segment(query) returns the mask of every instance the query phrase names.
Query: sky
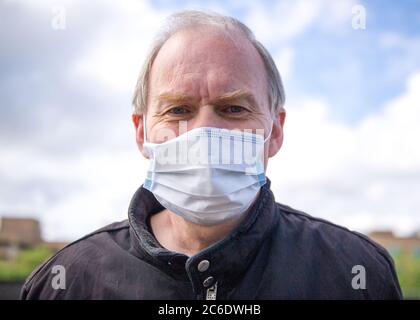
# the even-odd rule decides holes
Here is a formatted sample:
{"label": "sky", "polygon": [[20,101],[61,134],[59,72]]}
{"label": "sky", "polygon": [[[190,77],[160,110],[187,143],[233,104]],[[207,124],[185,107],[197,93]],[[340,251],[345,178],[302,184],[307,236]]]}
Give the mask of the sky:
{"label": "sky", "polygon": [[34,217],[41,221],[46,240],[74,240],[109,223],[125,219],[131,197],[144,180],[148,164],[137,149],[131,117],[132,111],[131,100],[139,70],[154,34],[165,17],[175,11],[186,9],[206,9],[233,16],[248,25],[271,53],[283,78],[286,94],[286,117],[284,145],[278,154],[270,160],[267,172],[276,201],[356,231],[391,230],[400,235],[407,235],[420,230],[420,83],[420,1],[340,0],[254,1],[250,0],[196,1],[102,1],[48,1],[0,0],[0,216]]}

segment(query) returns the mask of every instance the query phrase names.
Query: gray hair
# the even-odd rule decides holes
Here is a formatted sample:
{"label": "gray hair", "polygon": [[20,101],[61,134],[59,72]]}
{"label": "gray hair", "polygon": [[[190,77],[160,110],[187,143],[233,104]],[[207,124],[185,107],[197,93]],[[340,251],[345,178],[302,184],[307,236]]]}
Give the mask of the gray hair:
{"label": "gray hair", "polygon": [[153,63],[159,51],[165,42],[173,35],[181,30],[193,27],[202,26],[208,26],[220,29],[228,32],[239,31],[243,33],[256,49],[262,58],[266,71],[268,79],[268,97],[272,112],[277,112],[282,110],[285,102],[285,95],[281,77],[273,59],[267,50],[255,37],[253,33],[245,24],[234,18],[211,12],[207,12],[191,10],[187,10],[172,14],[166,19],[164,24],[158,32],[153,42],[150,50],[143,65],[138,78],[132,103],[136,114],[143,114],[147,109],[147,103],[150,75]]}

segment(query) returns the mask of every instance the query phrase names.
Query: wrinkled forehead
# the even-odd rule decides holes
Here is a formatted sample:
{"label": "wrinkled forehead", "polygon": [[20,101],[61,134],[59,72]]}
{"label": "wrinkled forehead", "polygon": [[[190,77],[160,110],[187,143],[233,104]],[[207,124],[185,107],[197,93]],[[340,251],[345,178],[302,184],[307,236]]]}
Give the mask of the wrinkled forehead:
{"label": "wrinkled forehead", "polygon": [[228,90],[247,89],[263,95],[267,95],[267,80],[263,60],[251,42],[239,31],[228,32],[208,27],[199,27],[193,29],[189,28],[176,33],[165,42],[154,61],[151,73],[151,91],[157,93],[163,90],[191,90],[191,86],[195,88],[201,85],[205,85],[215,94],[221,94]]}

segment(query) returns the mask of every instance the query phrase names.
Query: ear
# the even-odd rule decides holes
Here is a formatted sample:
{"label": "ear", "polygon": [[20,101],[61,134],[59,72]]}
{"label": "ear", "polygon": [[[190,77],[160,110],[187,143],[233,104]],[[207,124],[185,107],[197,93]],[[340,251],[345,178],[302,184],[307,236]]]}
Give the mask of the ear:
{"label": "ear", "polygon": [[280,149],[283,143],[283,129],[285,121],[286,115],[286,114],[285,110],[280,110],[276,115],[273,122],[273,125],[271,137],[269,142],[269,146],[268,157],[272,157],[277,154],[277,153]]}
{"label": "ear", "polygon": [[144,122],[143,120],[144,114],[134,114],[136,113],[132,114],[132,120],[135,128],[135,132],[136,142],[139,149],[145,158],[149,159],[148,155],[145,152],[143,147],[144,139]]}

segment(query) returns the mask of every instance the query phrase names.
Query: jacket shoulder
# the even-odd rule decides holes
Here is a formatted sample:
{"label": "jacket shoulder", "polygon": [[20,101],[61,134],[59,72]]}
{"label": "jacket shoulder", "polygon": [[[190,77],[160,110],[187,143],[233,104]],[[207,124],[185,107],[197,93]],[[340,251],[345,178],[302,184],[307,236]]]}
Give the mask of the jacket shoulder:
{"label": "jacket shoulder", "polygon": [[336,240],[353,242],[376,252],[392,263],[392,259],[386,249],[382,246],[363,234],[355,231],[350,230],[347,228],[336,224],[324,219],[315,217],[286,205],[277,203],[277,207],[283,214],[288,221],[296,227],[313,230],[314,236],[321,232],[326,241],[329,240]]}
{"label": "jacket shoulder", "polygon": [[355,266],[366,268],[367,277],[367,284],[375,287],[375,291],[374,298],[384,299],[401,298],[401,291],[395,270],[394,261],[385,248],[365,235],[338,225],[324,219],[314,217],[306,213],[292,208],[283,204],[276,203],[278,213],[281,220],[279,229],[279,233],[284,233],[296,243],[303,247],[308,248],[304,251],[309,255],[312,253],[333,264],[337,270],[343,270],[350,271],[349,275],[354,276],[351,272]]}
{"label": "jacket shoulder", "polygon": [[59,295],[59,290],[51,290],[52,286],[51,284],[58,266],[63,266],[66,271],[80,269],[82,264],[88,263],[85,261],[94,261],[102,258],[108,249],[106,244],[110,242],[118,243],[123,241],[118,241],[118,238],[127,238],[129,225],[127,219],[122,221],[113,223],[101,228],[82,237],[72,242],[57,252],[36,268],[28,277],[24,283],[21,292],[21,299],[44,298],[53,298],[52,295]]}

